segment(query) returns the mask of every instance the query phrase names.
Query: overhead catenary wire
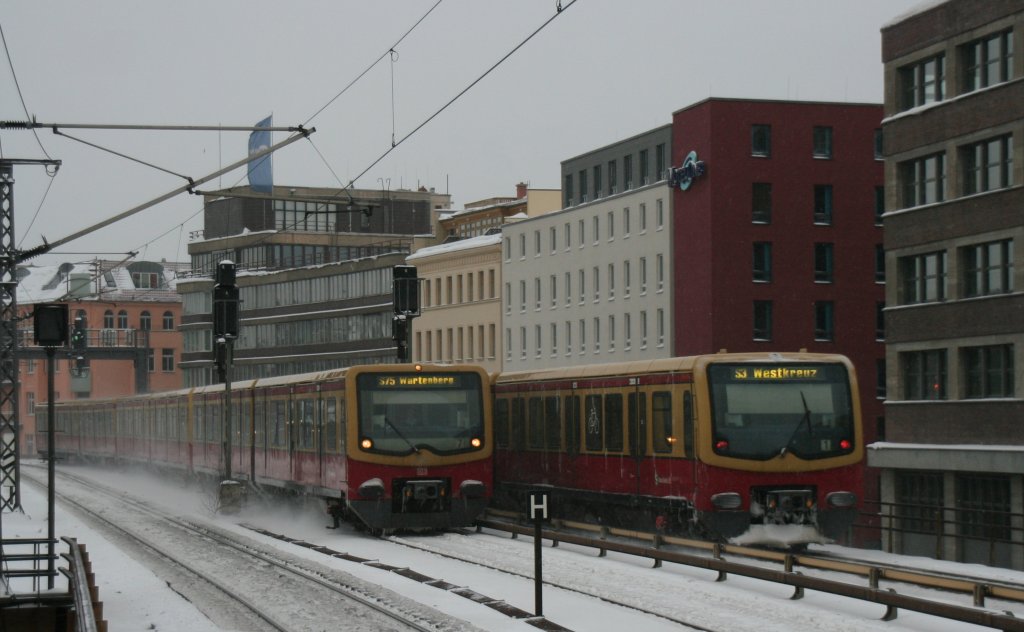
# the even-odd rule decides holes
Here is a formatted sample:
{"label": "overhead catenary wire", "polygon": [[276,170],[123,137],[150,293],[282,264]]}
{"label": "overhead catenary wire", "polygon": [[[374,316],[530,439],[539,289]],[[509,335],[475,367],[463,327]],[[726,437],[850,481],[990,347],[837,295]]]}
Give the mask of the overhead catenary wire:
{"label": "overhead catenary wire", "polygon": [[[30,118],[30,116],[14,67],[12,58],[3,31],[2,25],[0,25],[0,40],[2,42],[11,72],[18,96],[25,114],[26,118]],[[37,132],[33,129],[33,134],[40,149],[47,159],[52,160],[52,158],[48,153],[42,144]],[[57,173],[51,174],[47,172],[51,177]]]}

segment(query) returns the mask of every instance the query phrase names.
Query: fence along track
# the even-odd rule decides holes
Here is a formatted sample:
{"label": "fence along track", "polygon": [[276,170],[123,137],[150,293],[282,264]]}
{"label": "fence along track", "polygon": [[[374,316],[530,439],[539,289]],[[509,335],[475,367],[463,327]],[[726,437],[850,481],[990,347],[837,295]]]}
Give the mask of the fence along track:
{"label": "fence along track", "polygon": [[[895,619],[900,608],[938,617],[1011,632],[1024,632],[1024,619],[1018,619],[1012,613],[981,609],[986,596],[1024,602],[1024,587],[1000,586],[934,574],[765,550],[669,537],[629,530],[605,528],[574,522],[559,522],[559,526],[600,533],[597,538],[572,534],[554,529],[542,529],[542,538],[551,540],[553,544],[566,543],[597,549],[602,556],[611,551],[652,559],[655,567],[670,562],[718,572],[717,581],[725,581],[730,573],[794,587],[793,599],[802,598],[806,588],[887,606],[882,619],[887,621]],[[893,589],[881,588],[877,585],[882,578],[932,588],[968,593],[974,596],[975,607],[960,606],[897,593]],[[845,582],[811,577],[792,570],[798,564],[811,568],[863,575],[868,579],[868,586],[860,586]],[[516,538],[519,534],[533,536],[534,527],[491,519],[480,519],[477,527],[509,532]],[[781,562],[785,568],[781,571],[724,560],[721,555],[726,553]],[[703,549],[712,552],[712,557],[669,551],[659,548],[664,543]],[[651,542],[649,546],[607,540],[611,535]]]}

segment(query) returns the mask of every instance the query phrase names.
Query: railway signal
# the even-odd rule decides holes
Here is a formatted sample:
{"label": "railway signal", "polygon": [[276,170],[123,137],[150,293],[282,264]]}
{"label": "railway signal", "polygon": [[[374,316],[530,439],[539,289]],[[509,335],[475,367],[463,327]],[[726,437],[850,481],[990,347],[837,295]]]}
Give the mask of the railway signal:
{"label": "railway signal", "polygon": [[396,265],[393,269],[393,302],[395,315],[393,319],[392,334],[392,339],[396,342],[398,361],[405,362],[410,359],[409,355],[408,343],[411,331],[412,318],[420,315],[419,294],[419,280],[416,266]]}

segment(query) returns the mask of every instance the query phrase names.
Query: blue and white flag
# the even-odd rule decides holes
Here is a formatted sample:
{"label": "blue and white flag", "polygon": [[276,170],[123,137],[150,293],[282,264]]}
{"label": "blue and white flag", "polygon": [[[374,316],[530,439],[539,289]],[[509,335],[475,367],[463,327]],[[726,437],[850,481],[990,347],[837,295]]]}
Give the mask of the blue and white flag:
{"label": "blue and white flag", "polygon": [[[248,178],[251,189],[255,192],[271,193],[273,185],[272,154],[267,154],[256,160],[250,160],[248,164]],[[250,156],[257,152],[268,148],[272,145],[271,130],[254,130],[250,135],[248,145],[248,152]],[[272,114],[256,124],[256,127],[268,128],[272,126]]]}

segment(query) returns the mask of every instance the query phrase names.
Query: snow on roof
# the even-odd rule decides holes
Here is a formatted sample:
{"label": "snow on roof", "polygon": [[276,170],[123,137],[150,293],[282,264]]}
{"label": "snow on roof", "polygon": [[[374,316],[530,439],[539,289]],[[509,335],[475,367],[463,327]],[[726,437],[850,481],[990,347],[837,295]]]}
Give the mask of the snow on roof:
{"label": "snow on roof", "polygon": [[946,3],[950,0],[926,0],[894,17],[880,27],[883,29],[889,28],[914,16],[927,11],[933,8]]}
{"label": "snow on roof", "polygon": [[18,267],[18,303],[25,304],[55,302],[67,298],[72,285],[72,279],[88,280],[87,299],[96,299],[98,289],[104,298],[110,299],[112,294],[119,295],[120,299],[150,301],[180,300],[176,290],[177,279],[176,270],[179,265],[171,263],[153,263],[163,267],[163,285],[159,288],[136,288],[127,264],[115,265],[109,262],[99,262],[104,274],[96,278],[95,262],[37,266],[31,265]]}
{"label": "snow on roof", "polygon": [[439,245],[426,247],[420,249],[413,254],[406,258],[408,262],[414,260],[446,253],[500,244],[502,238],[501,234],[493,234],[491,235],[482,235]]}

